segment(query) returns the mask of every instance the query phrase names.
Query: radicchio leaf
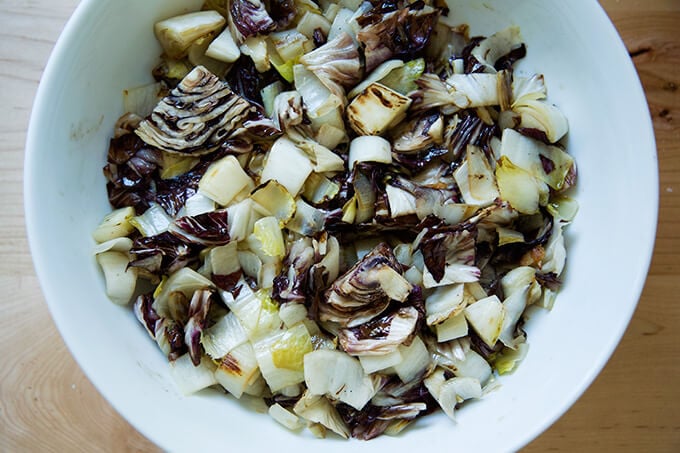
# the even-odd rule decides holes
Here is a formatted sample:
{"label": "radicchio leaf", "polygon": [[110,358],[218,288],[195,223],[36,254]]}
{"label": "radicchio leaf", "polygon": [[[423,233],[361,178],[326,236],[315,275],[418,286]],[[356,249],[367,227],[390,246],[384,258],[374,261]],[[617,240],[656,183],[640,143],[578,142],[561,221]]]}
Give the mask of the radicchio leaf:
{"label": "radicchio leaf", "polygon": [[543,286],[553,291],[558,291],[561,286],[562,282],[559,278],[554,272],[544,273],[537,272],[536,277],[537,281]]}
{"label": "radicchio leaf", "polygon": [[466,111],[461,113],[458,120],[452,120],[447,127],[444,136],[444,146],[446,146],[449,152],[449,160],[456,162],[463,155],[469,144],[481,148],[488,155],[490,152],[490,146],[491,138],[498,136],[500,132],[497,125],[486,125],[473,111]]}
{"label": "radicchio leaf", "polygon": [[160,152],[148,146],[134,134],[129,133],[110,140],[108,155],[108,163],[104,168],[104,174],[107,179],[107,190],[110,201],[114,208],[130,206],[134,207],[137,213],[143,213],[149,206],[149,190],[150,182],[161,160]]}
{"label": "radicchio leaf", "polygon": [[182,237],[189,242],[207,245],[224,245],[230,241],[228,219],[228,214],[226,210],[205,213],[195,216],[187,216],[177,219],[172,229],[173,233]]}
{"label": "radicchio leaf", "polygon": [[231,0],[229,8],[230,14],[228,18],[230,28],[236,31],[239,44],[250,36],[254,36],[258,34],[264,34],[272,31],[276,28],[276,24],[272,19],[266,9],[264,4],[259,0]]}
{"label": "radicchio leaf", "polygon": [[475,237],[470,231],[464,230],[459,231],[437,233],[432,236],[422,240],[419,247],[423,255],[425,265],[436,282],[440,282],[444,277],[447,265],[454,264],[460,264],[468,266],[475,266]]}
{"label": "radicchio leaf", "polygon": [[[522,259],[532,255],[543,254],[544,252],[543,246],[548,242],[553,232],[553,226],[554,220],[551,216],[547,214],[543,216],[541,227],[537,228],[526,228],[519,224],[515,225],[516,230],[524,234],[525,242],[510,243],[497,248],[490,258],[490,263],[495,267],[511,264],[518,264]],[[536,256],[532,261],[540,261],[543,256]]]}
{"label": "radicchio leaf", "polygon": [[344,97],[344,88],[353,87],[362,80],[362,69],[357,46],[351,36],[346,33],[341,33],[337,37],[318,48],[302,56],[299,61],[309,70],[314,73],[331,92],[340,98]]}
{"label": "radicchio leaf", "polygon": [[315,320],[320,320],[321,307],[324,303],[324,294],[330,282],[328,282],[328,273],[323,266],[312,266],[309,272],[307,291],[309,295],[306,306],[307,306],[310,319]]}
{"label": "radicchio leaf", "polygon": [[171,319],[160,317],[152,306],[153,302],[153,297],[150,293],[138,296],[134,304],[133,310],[138,320],[145,328],[150,335],[157,343],[163,352],[167,354],[169,360],[173,361],[186,353],[187,349],[184,339],[184,330],[181,324]]}
{"label": "radicchio leaf", "polygon": [[384,312],[392,300],[403,302],[407,299],[413,287],[404,278],[401,274],[402,270],[400,265],[389,246],[384,243],[380,243],[360,261],[342,276],[337,279],[325,293],[325,302],[319,305],[320,320],[337,322],[346,327],[354,327],[369,321]]}
{"label": "radicchio leaf", "polygon": [[261,95],[262,88],[280,79],[276,70],[271,70],[264,73],[259,73],[255,67],[253,60],[249,56],[242,55],[239,59],[235,61],[226,77],[226,82],[236,94],[261,108],[263,101]]}
{"label": "radicchio leaf", "polygon": [[482,72],[485,70],[485,66],[475,57],[472,54],[473,49],[479,45],[479,43],[485,39],[484,37],[474,37],[470,39],[469,44],[464,48],[462,53],[462,57],[464,61],[464,72],[467,74],[471,73]]}
{"label": "radicchio leaf", "polygon": [[393,158],[402,165],[413,172],[417,172],[421,170],[430,163],[443,156],[449,151],[446,148],[433,146],[423,151],[405,154],[393,153]]}
{"label": "radicchio leaf", "polygon": [[146,329],[153,339],[155,337],[156,327],[161,318],[156,312],[153,307],[153,298],[151,294],[144,294],[138,296],[134,303],[133,310],[137,319]]}
{"label": "radicchio leaf", "polygon": [[211,274],[211,281],[219,288],[226,291],[230,292],[234,298],[237,298],[241,288],[239,284],[241,279],[243,276],[243,272],[240,270],[227,275],[217,274]]}
{"label": "radicchio leaf", "polygon": [[363,27],[358,34],[358,40],[364,47],[364,52],[366,63],[366,72],[369,73],[381,63],[391,58],[410,60],[415,59],[428,43],[430,36],[439,16],[439,11],[427,6],[421,1],[417,1],[401,9],[386,12],[397,5],[391,4],[382,4],[358,19],[359,25]]}
{"label": "radicchio leaf", "polygon": [[[281,134],[281,129],[273,120],[265,116],[259,108],[257,111],[251,113],[248,118],[244,121],[243,126],[245,130],[250,134],[260,138],[269,138],[277,136]],[[241,148],[239,153],[243,153],[252,151],[253,147],[251,142],[244,137],[237,136],[236,138],[242,140]],[[239,145],[236,143],[231,146]]]}
{"label": "radicchio leaf", "polygon": [[438,404],[428,391],[422,381],[418,380],[408,383],[404,383],[396,376],[392,376],[383,385],[368,405],[360,411],[342,403],[337,405],[338,412],[352,431],[352,436],[360,439],[367,440],[377,437],[385,431],[394,420],[412,420],[417,416],[421,416],[430,413],[438,408]]}
{"label": "radicchio leaf", "polygon": [[195,244],[188,243],[169,232],[164,232],[155,236],[145,237],[141,237],[135,240],[130,251],[131,261],[129,266],[144,268],[149,272],[157,275],[170,274],[179,269],[197,260],[199,252],[202,246]]}
{"label": "radicchio leaf", "polygon": [[[197,168],[196,169],[170,179],[156,179],[155,182],[156,191],[154,201],[161,205],[165,211],[172,216],[176,216],[186,201],[195,194],[198,189],[198,183],[205,170]],[[152,190],[149,194],[153,194]]]}
{"label": "radicchio leaf", "polygon": [[156,338],[156,342],[166,342],[169,348],[168,357],[170,361],[173,361],[186,353],[187,349],[184,339],[185,336],[183,326],[171,320],[163,319],[161,323],[157,325]]}
{"label": "radicchio leaf", "polygon": [[293,244],[289,253],[284,263],[284,267],[281,273],[274,280],[273,292],[272,297],[281,303],[292,301],[304,302],[307,297],[306,291],[308,286],[309,271],[315,261],[315,253],[310,241],[305,239],[300,239]]}
{"label": "radicchio leaf", "polygon": [[[515,130],[521,134],[528,137],[541,142],[547,145],[553,145],[548,138],[546,132],[542,130],[534,128],[519,127]],[[545,171],[548,173],[550,171]],[[542,155],[539,157],[543,157]]]}
{"label": "radicchio leaf", "polygon": [[341,330],[338,336],[341,348],[351,355],[380,355],[394,352],[399,346],[403,344],[408,346],[413,338],[420,315],[417,308],[410,307],[401,307],[389,313],[384,314],[356,327]]}
{"label": "radicchio leaf", "polygon": [[268,5],[268,10],[271,17],[275,22],[278,30],[285,30],[295,17],[297,10],[294,0],[269,0]]}
{"label": "radicchio leaf", "polygon": [[381,406],[369,405],[359,411],[349,406],[338,407],[339,412],[351,430],[352,437],[363,440],[370,440],[384,433],[395,420],[413,420],[427,409],[427,404],[420,402],[414,402],[405,404],[398,404],[390,406]]}
{"label": "radicchio leaf", "polygon": [[526,55],[526,46],[523,42],[519,47],[515,48],[508,53],[497,60],[494,64],[494,66],[497,71],[506,70],[511,70],[515,62],[525,57]]}
{"label": "radicchio leaf", "polygon": [[194,366],[199,366],[203,352],[202,346],[200,342],[202,332],[205,327],[207,318],[211,305],[211,300],[212,292],[208,290],[199,290],[194,292],[189,308],[189,319],[185,327],[185,336],[184,340]]}
{"label": "radicchio leaf", "polygon": [[145,143],[168,152],[185,155],[200,155],[209,153],[219,148],[222,142],[238,129],[251,109],[250,103],[233,92],[228,85],[202,66],[196,66],[171,92],[158,103],[151,115],[141,122],[135,132]]}

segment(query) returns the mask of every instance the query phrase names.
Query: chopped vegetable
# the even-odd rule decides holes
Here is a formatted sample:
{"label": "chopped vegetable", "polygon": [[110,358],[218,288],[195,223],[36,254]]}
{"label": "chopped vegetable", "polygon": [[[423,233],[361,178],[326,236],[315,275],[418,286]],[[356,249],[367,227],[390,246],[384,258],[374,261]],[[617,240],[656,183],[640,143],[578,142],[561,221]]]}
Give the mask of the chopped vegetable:
{"label": "chopped vegetable", "polygon": [[229,0],[229,13],[227,17],[229,22],[229,26],[234,32],[237,38],[237,42],[241,43],[247,38],[263,33],[270,32],[276,28],[276,25],[265,8],[265,4],[259,0]]}
{"label": "chopped vegetable", "polygon": [[100,243],[113,239],[127,236],[133,232],[135,227],[130,221],[134,216],[135,212],[132,207],[124,207],[113,211],[105,216],[99,226],[94,231],[92,235],[95,240]]}
{"label": "chopped vegetable", "polygon": [[347,117],[352,129],[360,135],[381,135],[391,127],[403,120],[411,103],[410,99],[393,90],[379,83],[372,83],[347,106]]}
{"label": "chopped vegetable", "polygon": [[239,194],[245,190],[249,190],[253,185],[253,181],[243,169],[237,159],[233,156],[227,156],[211,164],[199,183],[199,188],[201,192],[221,205],[226,206]]}
{"label": "chopped vegetable", "polygon": [[205,53],[206,56],[224,62],[231,63],[237,60],[240,55],[240,51],[229,28],[225,28],[216,38],[211,41]]}
{"label": "chopped vegetable", "polygon": [[496,342],[501,334],[503,322],[506,314],[504,307],[496,296],[490,296],[466,307],[464,311],[466,319],[489,347],[494,347]]}
{"label": "chopped vegetable", "polygon": [[354,138],[350,144],[349,157],[349,169],[352,170],[357,162],[375,162],[388,164],[392,163],[391,147],[389,142],[381,137],[368,135]]}
{"label": "chopped vegetable", "polygon": [[313,166],[308,156],[288,138],[282,137],[275,142],[270,151],[265,165],[261,174],[261,182],[266,182],[271,180],[275,180],[280,184],[287,189],[291,196],[295,196],[300,192],[307,178],[313,170]]}
{"label": "chopped vegetable", "polygon": [[225,18],[220,14],[215,11],[200,11],[170,18],[156,23],[154,27],[154,31],[166,54],[171,58],[182,58],[193,42],[214,32],[222,28],[226,22]]}
{"label": "chopped vegetable", "polygon": [[125,305],[130,302],[135,290],[137,279],[137,272],[135,268],[128,268],[129,260],[127,254],[122,253],[115,251],[107,251],[102,253],[97,254],[97,261],[104,274],[106,282],[106,295],[115,303],[121,305]]}
{"label": "chopped vegetable", "polygon": [[472,400],[489,394],[527,355],[531,339],[524,328],[530,306],[552,308],[562,284],[567,255],[565,228],[574,220],[579,207],[568,191],[577,181],[576,162],[565,147],[569,121],[551,101],[543,74],[516,74],[515,65],[529,50],[516,26],[471,39],[469,25],[455,24],[444,3],[431,0],[408,2],[366,2],[359,0],[206,0],[202,10],[164,19],[153,27],[164,52],[152,73],[156,83],[124,90],[125,114],[114,124],[104,169],[111,211],[93,231],[94,251],[110,300],[124,306],[132,300],[135,317],[168,359],[179,392],[188,395],[216,385],[235,397],[255,400],[281,425],[296,432],[306,427],[315,437],[334,435],[368,440],[383,434],[394,435],[439,408],[451,419]]}
{"label": "chopped vegetable", "polygon": [[353,86],[361,80],[361,64],[357,47],[349,34],[342,33],[319,48],[301,56],[300,61],[309,71],[313,72],[332,93],[340,97],[344,95],[344,88]]}
{"label": "chopped vegetable", "polygon": [[276,403],[269,407],[268,414],[278,422],[287,428],[294,431],[300,429],[304,426],[299,417],[289,411],[277,403]]}
{"label": "chopped vegetable", "polygon": [[216,367],[210,360],[204,357],[197,367],[191,361],[188,355],[184,355],[170,363],[170,373],[177,387],[183,395],[190,395],[218,383],[212,370]]}
{"label": "chopped vegetable", "polygon": [[197,66],[183,79],[177,87],[154,108],[152,115],[143,121],[134,132],[148,144],[169,152],[188,154],[204,154],[214,150],[219,146],[221,140],[229,137],[238,127],[250,108],[250,104],[231,91],[227,85],[202,66]]}
{"label": "chopped vegetable", "polygon": [[373,396],[376,391],[374,383],[364,372],[359,361],[342,352],[324,349],[320,349],[306,354],[304,358],[305,381],[310,395],[324,395],[331,399],[341,401],[359,410],[363,408]]}

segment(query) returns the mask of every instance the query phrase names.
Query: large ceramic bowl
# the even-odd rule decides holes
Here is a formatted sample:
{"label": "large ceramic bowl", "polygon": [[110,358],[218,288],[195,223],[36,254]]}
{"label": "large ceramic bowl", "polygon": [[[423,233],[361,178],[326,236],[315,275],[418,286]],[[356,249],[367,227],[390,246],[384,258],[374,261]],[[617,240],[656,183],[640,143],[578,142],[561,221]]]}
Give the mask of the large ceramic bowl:
{"label": "large ceramic bowl", "polygon": [[579,178],[576,194],[581,210],[568,231],[568,267],[564,288],[551,312],[538,312],[527,324],[530,352],[515,374],[500,378],[502,388],[462,408],[455,424],[443,416],[425,417],[399,437],[382,437],[368,442],[315,439],[286,431],[267,416],[244,407],[231,398],[210,390],[191,397],[181,397],[170,380],[166,360],[127,308],[114,305],[105,297],[103,279],[92,255],[91,231],[109,209],[102,170],[112,126],[122,112],[121,90],[150,82],[150,71],[160,51],[152,32],[153,21],[200,6],[201,0],[84,0],[70,20],[49,61],[36,99],[27,142],[25,173],[25,205],[29,237],[35,266],[53,318],[75,358],[96,387],[133,426],[164,449],[175,451],[269,451],[273,446],[279,451],[405,451],[482,451],[516,450],[536,437],[568,409],[602,369],[626,329],[643,287],[653,246],[657,214],[657,162],[653,134],[645,98],[633,66],[616,31],[596,0],[450,1],[453,21],[470,23],[473,35],[492,33],[511,24],[519,24],[529,52],[519,69],[545,73],[551,100],[565,112],[571,123],[567,146],[578,162]]}

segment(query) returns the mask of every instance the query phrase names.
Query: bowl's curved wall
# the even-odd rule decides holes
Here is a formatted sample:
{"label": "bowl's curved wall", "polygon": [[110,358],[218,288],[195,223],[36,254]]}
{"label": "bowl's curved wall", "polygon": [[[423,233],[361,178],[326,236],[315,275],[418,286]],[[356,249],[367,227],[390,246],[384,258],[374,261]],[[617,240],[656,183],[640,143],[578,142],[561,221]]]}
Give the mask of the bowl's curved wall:
{"label": "bowl's curved wall", "polygon": [[[551,313],[536,313],[528,324],[530,352],[515,374],[501,379],[502,387],[478,402],[464,406],[455,425],[443,416],[422,419],[402,437],[352,443],[352,448],[410,451],[424,444],[431,448],[456,446],[461,451],[517,450],[549,426],[576,400],[603,367],[626,328],[644,284],[654,241],[658,199],[657,166],[653,134],[645,99],[634,69],[613,26],[595,1],[556,1],[526,0],[519,2],[450,0],[452,23],[469,22],[473,34],[489,34],[513,23],[520,26],[529,51],[519,70],[544,72],[551,100],[567,114],[571,128],[567,145],[580,166],[577,196],[582,209],[568,233],[568,267],[565,287]],[[214,391],[183,399],[178,395],[168,375],[164,357],[127,309],[113,305],[105,298],[102,279],[92,255],[91,232],[108,210],[102,169],[112,126],[122,111],[121,90],[150,82],[150,71],[160,50],[152,34],[152,22],[201,4],[199,0],[84,1],[73,16],[53,53],[39,88],[28,135],[25,171],[25,199],[28,234],[38,276],[56,324],[77,361],[99,390],[136,428],[164,448],[175,451],[206,450],[225,445],[256,451],[273,446],[303,450],[342,451],[348,444],[340,441],[313,441],[288,432],[266,417]]]}

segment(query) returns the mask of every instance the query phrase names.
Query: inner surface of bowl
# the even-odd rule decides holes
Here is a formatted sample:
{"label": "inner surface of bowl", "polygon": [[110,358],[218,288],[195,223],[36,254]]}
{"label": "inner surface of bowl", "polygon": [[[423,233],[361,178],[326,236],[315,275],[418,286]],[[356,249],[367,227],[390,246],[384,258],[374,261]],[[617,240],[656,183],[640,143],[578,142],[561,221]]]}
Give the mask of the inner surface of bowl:
{"label": "inner surface of bowl", "polygon": [[[575,401],[604,365],[626,328],[644,283],[653,245],[657,212],[657,164],[650,119],[636,73],[613,26],[595,0],[570,2],[531,0],[519,2],[450,0],[449,23],[469,23],[472,36],[491,34],[512,24],[519,25],[529,52],[518,68],[519,73],[544,73],[550,98],[570,119],[567,150],[574,155],[580,172],[575,194],[581,209],[567,233],[568,262],[566,280],[552,312],[536,311],[527,324],[529,354],[515,373],[500,378],[501,388],[459,410],[456,424],[444,416],[424,417],[399,437],[383,437],[367,442],[352,442],[352,449],[392,448],[403,452],[423,445],[481,451],[516,450],[547,428]],[[152,82],[150,72],[161,52],[151,29],[154,21],[201,7],[201,0],[84,1],[69,23],[48,64],[36,100],[28,138],[25,177],[26,212],[29,237],[38,276],[55,322],[78,363],[111,404],[145,435],[168,451],[207,450],[223,444],[254,452],[271,446],[341,451],[349,445],[337,439],[313,440],[308,435],[288,432],[265,415],[215,390],[189,397],[181,397],[170,380],[166,359],[134,318],[131,309],[112,304],[105,296],[103,280],[92,254],[91,232],[109,210],[102,170],[114,122],[122,113],[122,90]]]}

